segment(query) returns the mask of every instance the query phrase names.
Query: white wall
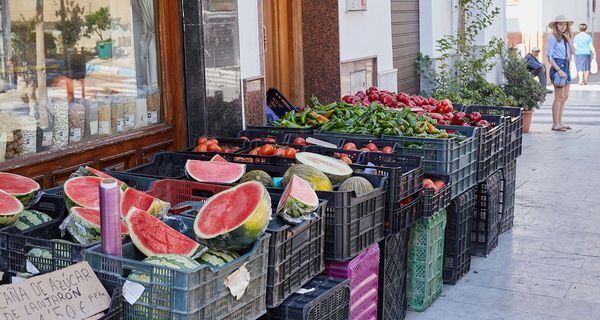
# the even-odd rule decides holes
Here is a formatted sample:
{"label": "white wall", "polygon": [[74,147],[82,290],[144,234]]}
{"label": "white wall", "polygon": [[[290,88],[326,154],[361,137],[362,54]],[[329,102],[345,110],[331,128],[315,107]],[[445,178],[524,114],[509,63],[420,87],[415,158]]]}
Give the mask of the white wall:
{"label": "white wall", "polygon": [[430,0],[419,0],[420,35],[420,49],[423,54],[433,57],[440,57],[437,52],[436,41],[447,35],[453,34],[457,31],[458,19],[457,0],[444,1]]}
{"label": "white wall", "polygon": [[393,61],[391,26],[391,9],[390,0],[376,0],[368,1],[367,11],[354,11],[346,12],[346,0],[338,0],[339,10],[340,54],[340,61],[352,60],[372,56],[377,56],[377,67],[379,88],[393,91],[397,91],[397,73],[394,72]]}
{"label": "white wall", "polygon": [[[494,0],[493,6],[499,8],[499,13],[494,20],[492,25],[485,29],[482,35],[483,37],[479,39],[478,44],[483,45],[487,44],[493,37],[501,39],[506,43],[507,34],[506,21],[506,0]],[[490,72],[486,74],[486,78],[488,82],[495,83],[500,83],[503,81],[501,65],[498,57],[497,66]]]}
{"label": "white wall", "polygon": [[260,26],[258,21],[259,17],[259,11],[258,0],[244,0],[238,2],[239,35],[240,43],[240,57],[241,79],[242,79],[264,75],[261,69],[260,56],[261,52],[260,47]]}

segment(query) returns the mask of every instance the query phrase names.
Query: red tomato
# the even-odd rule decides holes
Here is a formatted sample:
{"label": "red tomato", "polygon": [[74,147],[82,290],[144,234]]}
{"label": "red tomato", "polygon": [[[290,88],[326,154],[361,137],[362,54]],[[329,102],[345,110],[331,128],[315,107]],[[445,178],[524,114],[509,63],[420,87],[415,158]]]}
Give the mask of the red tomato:
{"label": "red tomato", "polygon": [[277,142],[276,139],[275,139],[271,137],[266,137],[268,138],[264,138],[263,141],[267,142],[271,142],[273,143]]}
{"label": "red tomato", "polygon": [[286,150],[282,148],[276,148],[273,155],[278,156],[285,156]]}
{"label": "red tomato", "polygon": [[220,152],[222,151],[221,147],[218,146],[218,144],[210,144],[207,146],[207,150],[210,152]]}
{"label": "red tomato", "polygon": [[393,147],[389,146],[385,146],[382,150],[384,154],[385,153],[391,154],[393,151]]}
{"label": "red tomato", "polygon": [[251,150],[254,151],[258,153],[261,149],[261,147],[256,147]]}
{"label": "red tomato", "polygon": [[440,180],[438,180],[434,182],[434,184],[438,190],[444,187],[445,186],[446,186],[445,182]]}
{"label": "red tomato", "polygon": [[430,188],[437,189],[435,184],[434,183],[431,179],[424,179],[422,183],[423,187],[423,188],[427,189]]}
{"label": "red tomato", "polygon": [[292,148],[287,148],[285,151],[285,157],[290,158],[295,158],[297,151],[296,149]]}
{"label": "red tomato", "polygon": [[346,155],[342,155],[340,158],[340,160],[348,164],[352,164],[354,162]]}
{"label": "red tomato", "polygon": [[372,151],[368,148],[364,147],[365,148],[362,148],[358,151],[370,152]]}
{"label": "red tomato", "polygon": [[252,150],[247,154],[252,155],[258,155],[258,150],[254,149]]}
{"label": "red tomato", "polygon": [[205,145],[207,143],[208,139],[206,137],[202,137],[197,140],[197,145]]}
{"label": "red tomato", "polygon": [[298,145],[306,145],[307,143],[306,144],[306,139],[302,137],[296,137],[293,141],[292,143]]}
{"label": "red tomato", "polygon": [[350,142],[349,143],[345,143],[343,146],[343,149],[346,150],[357,150],[357,148],[355,144]]}
{"label": "red tomato", "polygon": [[212,145],[213,144],[217,145],[219,144],[218,140],[213,138],[214,139],[209,139],[206,144],[208,145]]}
{"label": "red tomato", "polygon": [[226,153],[232,153],[230,148],[222,148],[221,152]]}
{"label": "red tomato", "polygon": [[272,155],[275,153],[275,149],[272,145],[268,144],[267,144],[263,146],[262,146],[259,152],[260,155]]}
{"label": "red tomato", "polygon": [[373,143],[370,143],[366,145],[366,148],[373,152],[379,151],[378,150],[378,149],[377,145]]}

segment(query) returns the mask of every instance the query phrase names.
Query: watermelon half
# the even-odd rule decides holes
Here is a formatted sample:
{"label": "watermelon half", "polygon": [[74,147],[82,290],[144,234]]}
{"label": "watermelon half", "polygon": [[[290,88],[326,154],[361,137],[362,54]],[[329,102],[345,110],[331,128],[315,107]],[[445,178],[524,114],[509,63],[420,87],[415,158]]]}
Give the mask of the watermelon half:
{"label": "watermelon half", "polygon": [[0,190],[0,225],[4,225],[13,224],[18,219],[20,214],[24,209],[23,204],[17,198],[6,192]]}
{"label": "watermelon half", "polygon": [[194,231],[199,238],[206,242],[209,247],[222,250],[239,250],[249,248],[261,235],[266,230],[271,214],[271,200],[266,188],[260,182],[250,181],[219,193],[210,198],[199,211],[196,217],[194,225]]}
{"label": "watermelon half", "polygon": [[225,183],[233,183],[241,179],[245,172],[246,168],[245,164],[232,163],[220,161],[211,161],[187,160],[185,168],[187,174],[193,179],[200,182]]}
{"label": "watermelon half", "polygon": [[126,190],[128,187],[124,182],[117,179],[108,174],[96,169],[92,167],[86,166],[84,169],[89,173],[85,175],[90,176],[95,176],[104,179],[114,179],[118,182],[117,183],[122,190]]}
{"label": "watermelon half", "polygon": [[24,206],[28,206],[35,195],[40,189],[40,185],[35,181],[29,178],[15,174],[0,172],[0,190],[4,191],[9,194],[17,198]]}
{"label": "watermelon half", "polygon": [[99,209],[99,188],[102,178],[91,176],[86,176],[82,177],[77,177],[69,179],[63,186],[66,205],[69,210],[73,207],[83,207]]}
{"label": "watermelon half", "polygon": [[142,210],[147,212],[147,213],[157,217],[161,217],[165,215],[168,211],[170,207],[170,204],[166,202],[140,191],[136,190],[132,188],[128,188],[124,193],[121,200],[121,214],[125,219],[125,215],[129,212],[132,207],[135,207]]}
{"label": "watermelon half", "polygon": [[[319,202],[318,196],[311,186],[309,182],[295,175],[293,175],[286,187],[284,192],[278,204],[277,213],[287,221],[297,223],[302,221],[294,220],[294,219],[299,218],[312,212],[317,209]],[[288,219],[289,216],[293,219]]]}
{"label": "watermelon half", "polygon": [[[98,209],[78,207],[73,207],[70,211],[70,216],[66,226],[67,230],[75,240],[81,244],[88,244],[101,239],[101,221],[100,212]],[[122,236],[126,237],[128,233],[127,225],[122,220],[120,227]]]}
{"label": "watermelon half", "polygon": [[129,232],[130,237],[133,243],[141,252],[147,256],[152,256],[162,254],[177,254],[192,257],[200,251],[200,244],[162,222],[157,218],[140,209],[134,207],[130,210],[125,218]]}
{"label": "watermelon half", "polygon": [[333,183],[341,183],[351,176],[353,172],[352,168],[347,164],[337,159],[330,157],[314,153],[306,152],[301,152],[296,154],[296,160],[300,163],[311,166],[319,170],[327,175]]}

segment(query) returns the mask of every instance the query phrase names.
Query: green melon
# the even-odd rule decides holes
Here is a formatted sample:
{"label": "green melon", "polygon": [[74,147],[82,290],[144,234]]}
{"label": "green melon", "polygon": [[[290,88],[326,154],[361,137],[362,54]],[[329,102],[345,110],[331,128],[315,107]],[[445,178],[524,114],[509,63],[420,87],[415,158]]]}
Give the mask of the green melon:
{"label": "green melon", "polygon": [[209,249],[201,255],[198,260],[201,264],[205,264],[214,267],[218,267],[226,264],[240,257],[240,255],[236,252],[232,251]]}
{"label": "green melon", "polygon": [[368,193],[374,190],[374,188],[368,180],[363,177],[355,176],[356,177],[351,177],[342,183],[338,189],[338,191],[354,191],[358,197],[363,194]]}
{"label": "green melon", "polygon": [[34,210],[23,210],[21,214],[18,219],[13,225],[14,226],[21,231],[23,231],[42,224],[48,222],[52,220],[52,218],[46,214],[42,212]]}
{"label": "green melon", "polygon": [[242,183],[250,181],[257,181],[261,183],[266,187],[273,187],[273,182],[272,178],[269,174],[264,171],[260,170],[253,170],[243,175],[240,181]]}
{"label": "green melon", "polygon": [[287,186],[292,176],[295,175],[305,180],[310,183],[313,189],[317,191],[333,191],[333,186],[330,179],[322,172],[315,168],[311,166],[302,164],[293,164],[285,173],[281,184],[285,187]]}
{"label": "green melon", "polygon": [[313,167],[322,172],[335,184],[341,183],[351,176],[353,172],[352,168],[347,164],[337,159],[319,154],[307,152],[301,152],[296,154],[296,160],[300,163]]}

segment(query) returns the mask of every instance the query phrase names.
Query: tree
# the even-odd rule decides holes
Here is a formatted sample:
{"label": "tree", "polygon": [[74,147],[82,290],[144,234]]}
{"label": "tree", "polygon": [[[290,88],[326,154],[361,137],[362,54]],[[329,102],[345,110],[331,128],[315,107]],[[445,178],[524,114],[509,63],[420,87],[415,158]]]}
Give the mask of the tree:
{"label": "tree", "polygon": [[91,39],[91,35],[95,33],[100,38],[100,42],[105,42],[102,32],[111,29],[111,17],[108,7],[101,7],[98,11],[92,13],[85,16],[85,36]]}
{"label": "tree", "polygon": [[75,46],[81,37],[81,32],[84,25],[83,15],[85,8],[76,3],[75,0],[61,0],[60,10],[56,11],[56,16],[61,18],[56,24],[56,28],[62,32],[63,46],[64,54],[66,57],[66,49]]}

